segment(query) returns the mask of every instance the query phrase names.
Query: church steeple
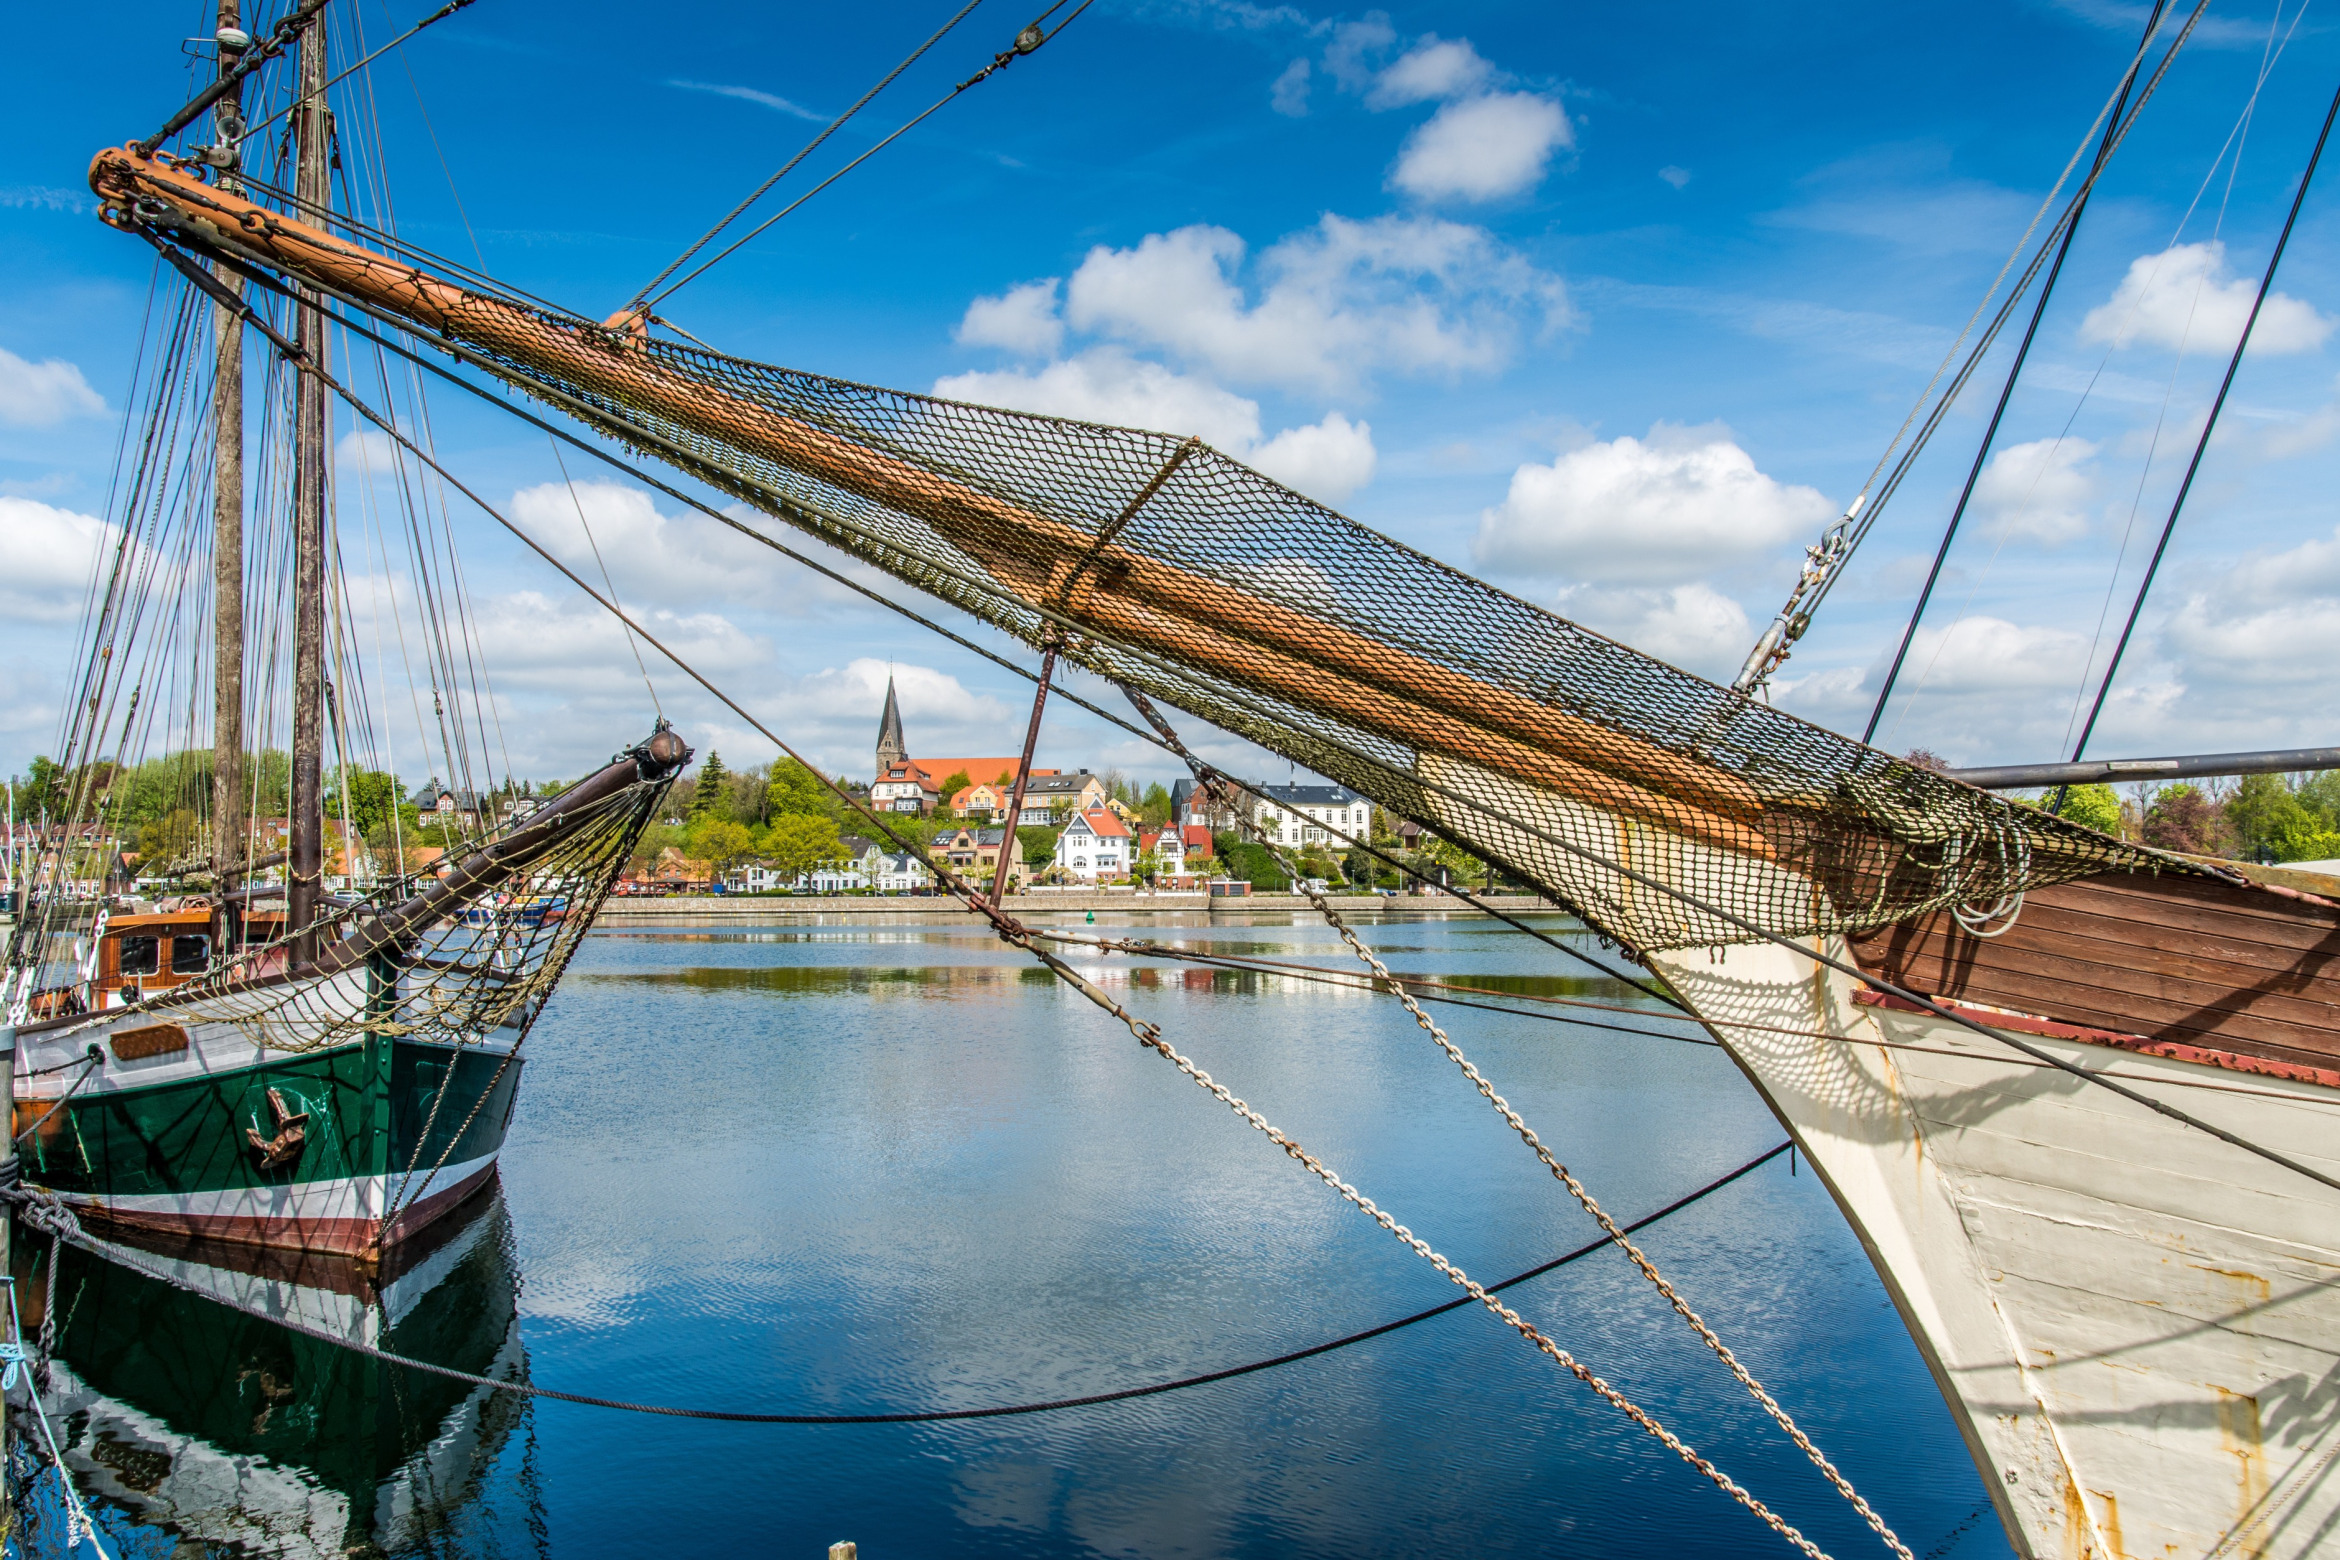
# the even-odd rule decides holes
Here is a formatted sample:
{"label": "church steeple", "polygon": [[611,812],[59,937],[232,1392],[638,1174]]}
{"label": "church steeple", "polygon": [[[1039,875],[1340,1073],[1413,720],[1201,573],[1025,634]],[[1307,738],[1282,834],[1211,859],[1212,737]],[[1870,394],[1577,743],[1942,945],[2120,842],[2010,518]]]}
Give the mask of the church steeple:
{"label": "church steeple", "polygon": [[907,759],[907,753],[893,679],[889,676],[880,728],[876,744],[876,772],[881,778],[889,766]]}

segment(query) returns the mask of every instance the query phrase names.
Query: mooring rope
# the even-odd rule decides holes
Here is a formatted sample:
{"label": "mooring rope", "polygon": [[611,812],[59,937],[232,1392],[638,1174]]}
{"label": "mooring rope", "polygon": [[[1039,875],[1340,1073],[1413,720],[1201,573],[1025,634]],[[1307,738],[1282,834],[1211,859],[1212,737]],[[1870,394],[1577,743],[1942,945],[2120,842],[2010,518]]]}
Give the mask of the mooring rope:
{"label": "mooring rope", "polygon": [[[1267,851],[1383,988],[1396,996],[1416,1023],[1457,1067],[1534,1154],[1749,1393],[1900,1560],[1916,1560],[1911,1551],[1769,1391],[1752,1374],[1533,1129],[1371,949],[1276,841],[1269,839],[1255,812],[1238,814],[1239,828]],[[1140,714],[1189,765],[1198,785],[1207,785],[1204,765],[1187,748],[1164,717],[1141,692],[1126,686],[1122,690]]]}
{"label": "mooring rope", "polygon": [[[1123,1402],[1216,1383],[1293,1364],[1376,1339],[1473,1304],[1471,1297],[1454,1299],[1367,1329],[1276,1356],[1166,1381],[1086,1395],[989,1407],[854,1414],[793,1414],[691,1408],[597,1397],[470,1373],[364,1343],[231,1299],[140,1261],[137,1251],[91,1236],[55,1196],[27,1188],[6,1196],[20,1208],[27,1224],[119,1266],[247,1316],[396,1365],[514,1394],[663,1417],[766,1424],[849,1425],[934,1422],[1022,1416]],[[1791,1150],[1791,1143],[1783,1142],[1624,1227],[1628,1234],[1645,1229],[1708,1198]],[[1612,1242],[1605,1236],[1485,1288],[1498,1294],[1608,1249]]]}

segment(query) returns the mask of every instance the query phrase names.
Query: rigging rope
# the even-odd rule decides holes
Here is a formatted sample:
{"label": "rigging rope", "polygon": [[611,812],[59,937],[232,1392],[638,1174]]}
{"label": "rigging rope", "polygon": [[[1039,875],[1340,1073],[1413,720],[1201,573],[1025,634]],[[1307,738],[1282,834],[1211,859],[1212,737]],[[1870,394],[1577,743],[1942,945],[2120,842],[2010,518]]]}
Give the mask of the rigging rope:
{"label": "rigging rope", "polygon": [[[1286,1353],[1194,1375],[1088,1395],[989,1407],[852,1414],[799,1414],[678,1407],[591,1396],[475,1374],[383,1349],[205,1289],[171,1271],[150,1267],[138,1259],[143,1253],[88,1235],[67,1207],[21,1188],[0,1196],[15,1201],[30,1226],[52,1232],[76,1247],[146,1277],[242,1314],[395,1365],[512,1394],[655,1416],[727,1422],[805,1425],[851,1425],[921,1423],[1023,1416],[1129,1401],[1216,1383],[1297,1363],[1379,1338],[1473,1304],[1467,1295],[1376,1326]],[[1784,1142],[1623,1227],[1628,1234],[1639,1232],[1711,1196],[1792,1149]],[[1490,1293],[1501,1293],[1608,1249],[1612,1242],[1605,1236],[1485,1288]]]}
{"label": "rigging rope", "polygon": [[[2340,89],[2336,89],[2248,314],[2147,567],[2072,754],[2072,762],[2079,762],[2099,717],[2181,513],[2262,310],[2340,108]],[[2069,786],[2059,788],[2051,810],[2061,811]]]}
{"label": "rigging rope", "polygon": [[[608,451],[450,371],[447,367],[392,339],[351,323],[345,314],[341,319],[342,328],[399,356],[675,500],[888,609],[919,626],[1027,680],[1038,680],[1035,672],[955,632],[847,574],[826,565]],[[1434,884],[1421,870],[1371,843],[1328,824],[1327,831],[1352,848],[1363,850],[1414,881],[1439,888],[1503,923],[1612,978],[1621,980],[1670,1007],[1685,1009],[1680,998],[1659,986],[1615,968],[1459,886]],[[1065,699],[1130,735],[1169,751],[1156,734],[1094,703],[1061,683],[1050,683],[1053,696]],[[282,283],[264,273],[235,263],[238,273],[260,287],[282,294]],[[475,366],[488,366],[463,343],[441,339],[433,344]],[[1227,783],[1258,799],[1272,800],[1260,786],[1233,776],[1221,776]],[[340,302],[396,329],[397,324],[363,302],[343,297]]]}
{"label": "rigging rope", "polygon": [[[2133,70],[2124,81],[2101,140],[2090,180],[2078,194],[2057,246],[2055,259],[2039,289],[2031,317],[2017,349],[1938,548],[1862,733],[1862,742],[1871,743],[1957,533],[2071,247],[2097,173],[2109,157],[2134,75]],[[2159,24],[2168,0],[2154,0],[2139,46],[2140,57]]]}
{"label": "rigging rope", "polygon": [[639,318],[750,242],[973,87],[985,81],[1019,57],[1029,54],[1053,39],[1089,8],[1095,0],[1083,0],[1077,9],[1053,30],[1042,31],[1041,23],[1070,0],[1059,0],[1042,17],[1019,31],[1012,46],[996,55],[989,63],[843,167],[646,302],[632,305],[618,317],[621,322],[630,314]]}
{"label": "rigging rope", "polygon": [[[1434,1019],[1425,1012],[1412,993],[1364,943],[1332,905],[1249,813],[1238,817],[1245,832],[1270,853],[1357,958],[1405,1010],[1577,1202],[1791,1440],[1901,1560],[1915,1560],[1910,1550],[1826,1455],[1632,1241],[1571,1170],[1551,1150]],[[1207,783],[1207,767],[1186,748],[1164,717],[1141,692],[1124,687],[1124,694],[1190,768],[1199,786]]]}
{"label": "rigging rope", "polygon": [[638,291],[624,312],[631,313],[649,309],[651,294],[670,276],[693,257],[921,57],[979,5],[982,0],[967,0],[966,4],[848,108],[829,122],[815,137],[664,268]]}

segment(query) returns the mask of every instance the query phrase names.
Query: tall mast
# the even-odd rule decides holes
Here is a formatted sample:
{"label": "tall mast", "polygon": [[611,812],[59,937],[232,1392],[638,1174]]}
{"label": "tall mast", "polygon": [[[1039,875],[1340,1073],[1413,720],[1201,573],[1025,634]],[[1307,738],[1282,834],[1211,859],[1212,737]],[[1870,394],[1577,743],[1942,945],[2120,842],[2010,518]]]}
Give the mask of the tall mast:
{"label": "tall mast", "polygon": [[[214,443],[215,745],[212,785],[212,862],[215,882],[224,888],[230,875],[242,866],[245,831],[243,796],[243,615],[244,407],[242,326],[234,310],[223,304],[216,306],[217,350],[213,400]],[[240,85],[230,89],[213,108],[215,157],[230,158],[243,131]],[[243,51],[227,41],[240,36],[240,0],[218,0],[218,72],[223,78],[232,72]],[[223,263],[216,268],[219,283],[232,296],[241,294],[241,276]],[[241,192],[232,162],[224,165],[218,182],[225,191]]]}
{"label": "tall mast", "polygon": [[[315,919],[321,888],[322,849],[323,649],[326,530],[327,391],[317,370],[325,366],[325,320],[313,289],[298,288],[297,343],[304,354],[296,374],[293,516],[294,528],[295,654],[288,860],[288,931],[293,935],[292,962],[297,966],[314,958],[313,939],[305,932]],[[297,156],[294,192],[307,214],[322,213],[329,205],[328,163],[331,122],[322,96],[327,74],[325,16],[322,9],[309,23],[298,45],[300,95],[293,119]]]}

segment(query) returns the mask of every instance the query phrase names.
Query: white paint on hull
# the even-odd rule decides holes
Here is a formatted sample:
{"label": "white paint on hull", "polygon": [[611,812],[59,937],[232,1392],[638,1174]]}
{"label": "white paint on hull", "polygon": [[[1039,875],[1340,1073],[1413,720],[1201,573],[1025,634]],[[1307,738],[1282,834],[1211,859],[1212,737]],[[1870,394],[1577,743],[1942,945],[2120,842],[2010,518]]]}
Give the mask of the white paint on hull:
{"label": "white paint on hull", "polygon": [[[2340,1194],[1934,1017],[1858,1006],[1852,981],[1777,946],[1660,955],[1652,961],[1704,1018],[1788,1124],[1861,1236],[1959,1420],[2020,1550],[2037,1557],[2308,1556],[2340,1538]],[[2026,1037],[2085,1068],[2105,1070],[2206,1120],[2332,1173],[2340,1169],[2340,1092],[2068,1041]]]}

